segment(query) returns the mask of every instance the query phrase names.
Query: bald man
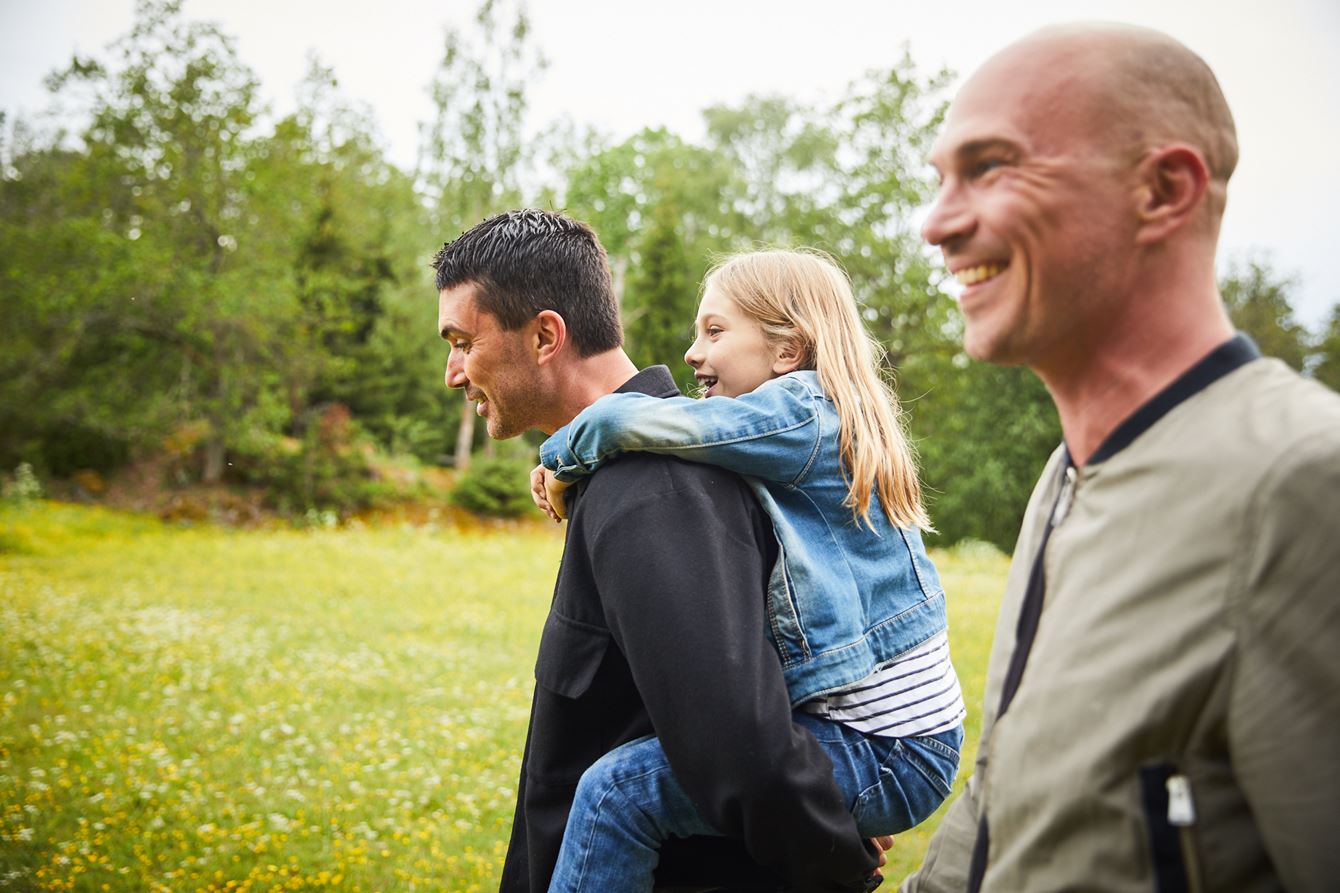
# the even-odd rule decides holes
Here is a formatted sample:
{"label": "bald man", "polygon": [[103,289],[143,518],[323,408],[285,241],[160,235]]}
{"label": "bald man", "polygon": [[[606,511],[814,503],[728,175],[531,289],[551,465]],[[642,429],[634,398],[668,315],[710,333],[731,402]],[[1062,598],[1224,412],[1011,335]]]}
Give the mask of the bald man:
{"label": "bald man", "polygon": [[1233,332],[1215,285],[1215,249],[1237,147],[1231,114],[1213,74],[1201,59],[1165,35],[1119,25],[1046,29],[1000,52],[964,83],[931,154],[942,181],[923,233],[961,283],[966,351],[980,360],[1029,366],[1045,381],[1065,434],[1032,495],[1014,555],[988,670],[981,741],[973,776],[937,831],[908,891],[1340,890],[1340,553],[1340,396],[1260,355],[1250,340]]}

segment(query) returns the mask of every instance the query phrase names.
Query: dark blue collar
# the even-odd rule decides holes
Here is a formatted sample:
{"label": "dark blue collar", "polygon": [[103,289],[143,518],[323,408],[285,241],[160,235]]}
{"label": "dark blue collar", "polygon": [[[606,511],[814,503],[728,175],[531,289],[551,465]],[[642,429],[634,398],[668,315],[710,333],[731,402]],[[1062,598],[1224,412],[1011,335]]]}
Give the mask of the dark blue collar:
{"label": "dark blue collar", "polygon": [[[1260,357],[1260,351],[1252,340],[1244,333],[1240,333],[1220,345],[1126,418],[1103,442],[1088,461],[1089,465],[1100,463],[1117,454],[1174,408],[1219,379]],[[1067,464],[1072,461],[1067,447]]]}

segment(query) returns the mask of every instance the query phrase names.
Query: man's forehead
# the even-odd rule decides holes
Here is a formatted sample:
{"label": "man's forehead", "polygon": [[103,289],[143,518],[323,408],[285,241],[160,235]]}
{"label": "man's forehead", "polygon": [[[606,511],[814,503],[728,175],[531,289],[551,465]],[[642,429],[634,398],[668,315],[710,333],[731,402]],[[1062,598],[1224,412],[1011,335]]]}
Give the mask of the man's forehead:
{"label": "man's forehead", "polygon": [[449,286],[439,291],[439,329],[443,335],[453,331],[471,335],[479,326],[483,315],[480,311],[476,299],[476,286],[472,283],[461,283],[454,286]]}
{"label": "man's forehead", "polygon": [[986,63],[966,81],[950,105],[943,128],[932,146],[931,161],[939,167],[951,156],[993,144],[1004,143],[1038,149],[1055,148],[1057,141],[1069,142],[1069,138],[1082,136],[1079,117],[1087,105],[1086,79],[1072,67],[1068,73],[1059,73],[1055,64],[1058,57],[1068,55],[1043,46],[1030,53],[1022,46],[1006,50]]}

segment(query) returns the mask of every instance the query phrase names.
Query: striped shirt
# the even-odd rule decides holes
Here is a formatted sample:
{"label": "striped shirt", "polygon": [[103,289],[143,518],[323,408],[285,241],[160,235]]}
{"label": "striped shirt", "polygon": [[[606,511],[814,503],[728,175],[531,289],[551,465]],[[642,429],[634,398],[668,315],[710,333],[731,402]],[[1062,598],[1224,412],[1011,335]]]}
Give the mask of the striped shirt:
{"label": "striped shirt", "polygon": [[851,686],[804,703],[800,709],[844,724],[864,734],[885,737],[907,738],[948,731],[962,722],[966,714],[959,681],[950,660],[947,633],[941,632],[887,666]]}

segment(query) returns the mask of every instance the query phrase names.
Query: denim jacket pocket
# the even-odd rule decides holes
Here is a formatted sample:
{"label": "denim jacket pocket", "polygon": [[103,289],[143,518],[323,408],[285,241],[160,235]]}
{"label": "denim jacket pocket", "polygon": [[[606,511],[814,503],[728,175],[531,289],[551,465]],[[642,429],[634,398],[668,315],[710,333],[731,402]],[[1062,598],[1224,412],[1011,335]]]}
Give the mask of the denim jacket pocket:
{"label": "denim jacket pocket", "polygon": [[538,685],[558,695],[571,699],[580,698],[590,688],[608,647],[610,633],[604,629],[575,621],[551,610],[542,633],[535,670],[535,677]]}

